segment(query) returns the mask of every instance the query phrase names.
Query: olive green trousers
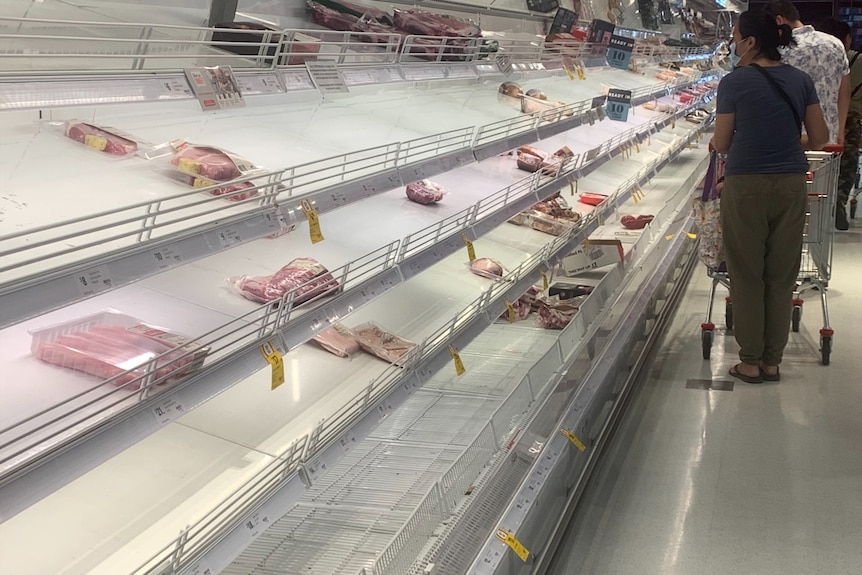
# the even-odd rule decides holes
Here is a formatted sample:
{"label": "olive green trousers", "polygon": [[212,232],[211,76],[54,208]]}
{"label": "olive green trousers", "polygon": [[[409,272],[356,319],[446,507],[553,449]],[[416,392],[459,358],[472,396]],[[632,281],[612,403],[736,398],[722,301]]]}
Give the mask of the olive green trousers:
{"label": "olive green trousers", "polygon": [[748,364],[779,365],[788,339],[792,309],[792,299],[800,264],[807,205],[805,174],[727,175],[721,195],[720,211],[726,262],[730,281],[730,292],[734,313],[734,335],[740,347],[739,359]]}

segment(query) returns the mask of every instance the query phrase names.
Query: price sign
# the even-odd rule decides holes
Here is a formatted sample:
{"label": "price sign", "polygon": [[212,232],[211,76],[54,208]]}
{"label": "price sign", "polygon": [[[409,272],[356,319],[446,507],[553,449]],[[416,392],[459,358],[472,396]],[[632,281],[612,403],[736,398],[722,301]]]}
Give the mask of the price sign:
{"label": "price sign", "polygon": [[322,94],[339,93],[347,93],[349,90],[341,71],[334,62],[315,61],[315,62],[308,61],[305,64],[309,74],[314,84]]}
{"label": "price sign", "polygon": [[598,44],[608,44],[610,39],[613,35],[616,26],[613,23],[602,20],[596,19],[591,22],[589,33],[586,42]]}
{"label": "price sign", "polygon": [[501,73],[507,76],[511,75],[513,70],[513,66],[511,60],[509,56],[504,54],[500,54],[496,56],[495,61]]}
{"label": "price sign", "polygon": [[275,390],[285,382],[284,365],[282,356],[272,342],[268,342],[260,347],[260,351],[264,357],[271,366],[272,370],[271,389]]}
{"label": "price sign", "polygon": [[547,275],[543,270],[541,273],[542,284],[543,286],[543,291],[547,291],[549,288],[549,280]]}
{"label": "price sign", "polygon": [[611,67],[626,70],[628,70],[631,60],[634,43],[634,39],[615,35],[612,35],[608,44],[607,61]]}
{"label": "price sign", "polygon": [[322,233],[318,213],[308,200],[302,200],[301,205],[302,209],[309,223],[309,230],[311,242],[314,244],[321,242],[325,239]]}
{"label": "price sign", "polygon": [[561,33],[570,33],[578,21],[578,14],[574,11],[563,8],[558,8],[553,21],[550,27],[549,34]]}
{"label": "price sign", "polygon": [[222,248],[229,248],[242,242],[241,236],[238,230],[234,228],[227,228],[218,232],[218,235]]}
{"label": "price sign", "polygon": [[257,512],[244,523],[244,527],[249,531],[253,539],[260,535],[270,524],[268,517]]}
{"label": "price sign", "polygon": [[185,414],[184,406],[179,400],[173,397],[169,397],[162,400],[159,404],[152,408],[153,415],[160,425],[165,425],[171,421]]}
{"label": "price sign", "polygon": [[289,70],[284,73],[282,77],[287,91],[311,90],[315,88],[310,78],[309,73],[305,70],[297,69],[299,70]]}
{"label": "price sign", "polygon": [[606,96],[602,95],[603,96],[599,96],[592,98],[591,104],[591,108],[593,109],[598,108],[604,105],[606,101]]}
{"label": "price sign", "polygon": [[512,549],[521,560],[526,562],[530,553],[518,539],[512,534],[502,529],[496,529],[496,537]]}
{"label": "price sign", "polygon": [[510,323],[514,323],[517,319],[517,315],[513,304],[509,300],[505,300],[505,304],[507,311],[507,318]]}
{"label": "price sign", "polygon": [[153,255],[156,265],[159,270],[165,270],[175,265],[182,263],[183,259],[178,246],[167,246],[153,251]]}
{"label": "price sign", "polygon": [[630,90],[611,89],[608,94],[607,103],[605,110],[607,117],[612,120],[625,122],[628,118],[628,115],[631,104],[632,95]]}
{"label": "price sign", "polygon": [[465,235],[463,235],[462,238],[467,249],[469,260],[472,263],[476,259],[476,255],[474,246],[471,240]]}
{"label": "price sign", "polygon": [[79,292],[84,298],[109,289],[113,287],[113,281],[107,266],[102,265],[95,268],[86,270],[74,276],[74,281]]}
{"label": "price sign", "polygon": [[560,433],[566,437],[582,452],[586,450],[586,447],[571,430],[564,428],[560,429]]}
{"label": "price sign", "polygon": [[460,356],[458,349],[452,344],[448,345],[448,350],[453,360],[457,376],[463,375],[466,371],[464,364]]}

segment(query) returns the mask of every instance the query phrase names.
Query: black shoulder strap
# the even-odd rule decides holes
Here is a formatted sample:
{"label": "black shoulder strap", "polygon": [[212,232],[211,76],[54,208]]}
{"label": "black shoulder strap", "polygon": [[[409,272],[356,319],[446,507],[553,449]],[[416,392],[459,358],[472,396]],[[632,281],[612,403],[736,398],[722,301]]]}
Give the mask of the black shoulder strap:
{"label": "black shoulder strap", "polygon": [[789,96],[783,88],[772,78],[770,74],[763,69],[759,64],[750,64],[750,66],[759,71],[767,80],[777,92],[785,101],[791,109],[797,125],[801,132],[802,121],[799,113],[793,104]]}

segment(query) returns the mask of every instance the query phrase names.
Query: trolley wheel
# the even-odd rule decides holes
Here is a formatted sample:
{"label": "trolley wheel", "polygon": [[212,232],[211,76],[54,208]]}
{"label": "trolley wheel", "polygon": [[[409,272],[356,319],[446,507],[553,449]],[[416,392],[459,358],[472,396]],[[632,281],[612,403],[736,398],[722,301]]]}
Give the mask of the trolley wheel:
{"label": "trolley wheel", "polygon": [[820,340],[821,354],[821,360],[823,365],[829,365],[832,347],[832,336],[821,336]]}
{"label": "trolley wheel", "polygon": [[710,359],[711,350],[713,339],[713,332],[709,330],[703,330],[702,333],[702,353],[704,361]]}
{"label": "trolley wheel", "polygon": [[800,324],[802,313],[802,308],[798,305],[794,305],[792,313],[792,332],[800,332]]}
{"label": "trolley wheel", "polygon": [[726,327],[729,330],[733,330],[733,307],[731,301],[726,301],[725,317]]}

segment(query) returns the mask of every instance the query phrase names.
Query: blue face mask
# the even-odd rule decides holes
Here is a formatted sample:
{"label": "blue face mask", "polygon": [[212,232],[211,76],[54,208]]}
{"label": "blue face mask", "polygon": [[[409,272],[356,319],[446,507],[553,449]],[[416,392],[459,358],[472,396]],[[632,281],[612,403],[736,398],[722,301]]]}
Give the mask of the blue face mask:
{"label": "blue face mask", "polygon": [[739,64],[741,58],[736,54],[736,46],[735,42],[732,42],[729,47],[732,69],[735,69]]}

